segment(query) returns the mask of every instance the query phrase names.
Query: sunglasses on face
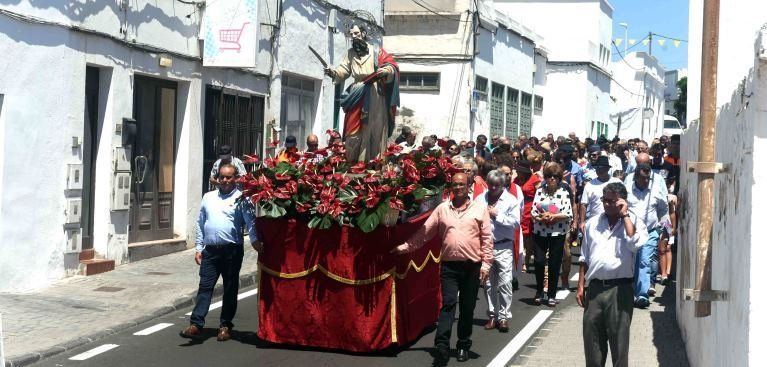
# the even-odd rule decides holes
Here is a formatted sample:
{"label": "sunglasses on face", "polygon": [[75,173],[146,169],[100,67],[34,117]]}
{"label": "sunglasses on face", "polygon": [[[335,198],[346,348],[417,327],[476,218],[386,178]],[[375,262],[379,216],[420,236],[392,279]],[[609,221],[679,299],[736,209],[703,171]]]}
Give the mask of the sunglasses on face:
{"label": "sunglasses on face", "polygon": [[547,179],[554,179],[561,180],[562,178],[562,176],[549,175],[545,175],[544,178]]}

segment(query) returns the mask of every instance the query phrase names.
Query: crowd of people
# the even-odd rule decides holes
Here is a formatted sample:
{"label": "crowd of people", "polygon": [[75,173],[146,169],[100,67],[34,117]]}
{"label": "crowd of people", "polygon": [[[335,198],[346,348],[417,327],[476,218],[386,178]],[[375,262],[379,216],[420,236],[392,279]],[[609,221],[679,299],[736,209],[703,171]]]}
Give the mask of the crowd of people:
{"label": "crowd of people", "polygon": [[[391,252],[398,254],[414,251],[433,237],[440,236],[443,245],[441,267],[442,303],[435,340],[438,361],[447,363],[454,314],[458,308],[457,361],[468,361],[476,296],[482,287],[488,304],[486,329],[508,333],[513,291],[518,289],[520,272],[535,273],[535,304],[557,307],[557,290],[577,291],[576,300],[584,309],[583,332],[587,366],[605,365],[608,343],[614,366],[626,366],[628,362],[628,334],[633,308],[646,308],[655,294],[655,283],[668,283],[672,262],[672,247],[676,233],[676,213],[679,170],[679,136],[661,137],[648,143],[640,139],[580,139],[575,133],[555,138],[552,134],[539,138],[522,135],[513,140],[506,137],[480,135],[473,141],[461,141],[429,135],[418,138],[411,128],[403,126],[394,143],[401,146],[400,155],[417,149],[439,151],[452,159],[461,172],[454,175],[444,201],[436,207],[422,228]],[[197,263],[202,264],[200,292],[191,325],[180,334],[185,337],[196,337],[204,324],[206,304],[210,302],[210,281],[240,266],[242,254],[236,252],[234,264],[220,265],[211,249],[242,248],[242,223],[251,221],[240,207],[223,205],[241,194],[231,181],[240,174],[242,163],[233,159],[229,148],[214,165],[209,182],[220,187],[205,196],[200,216]],[[572,264],[571,248],[579,248],[580,275],[577,287],[571,289],[569,276]],[[219,340],[228,340],[236,305],[222,315]],[[298,151],[296,137],[288,136],[276,159],[287,160]],[[311,134],[306,140],[307,152],[318,150],[319,138]],[[327,144],[341,144],[341,136],[333,131]],[[252,246],[259,252],[263,246],[251,232]],[[212,220],[220,210],[221,221]],[[239,224],[227,218],[239,217]],[[220,256],[231,258],[228,252]]]}
{"label": "crowd of people", "polygon": [[[432,135],[422,137],[420,148],[416,145],[417,136],[409,127],[403,127],[396,141],[407,152],[414,149],[440,149],[464,170],[455,178],[451,196],[435,212],[425,226],[425,232],[416,234],[394,252],[408,252],[437,234],[436,228],[441,228],[444,255],[442,264],[443,302],[435,346],[441,359],[446,360],[449,350],[449,331],[455,309],[459,309],[457,359],[465,362],[471,344],[469,328],[476,300],[474,288],[484,287],[488,303],[486,330],[508,331],[513,291],[517,289],[519,271],[534,272],[536,283],[535,304],[557,307],[557,290],[575,290],[578,303],[584,307],[584,344],[588,366],[604,365],[608,343],[615,366],[628,364],[628,334],[633,308],[648,308],[657,283],[667,284],[672,262],[672,247],[676,233],[676,213],[679,170],[679,136],[661,137],[650,142],[639,139],[580,139],[575,133],[555,138],[552,134],[539,138],[522,135],[513,140],[506,137],[479,135],[475,141],[457,141]],[[577,287],[570,289],[571,248],[580,248],[580,278]]]}

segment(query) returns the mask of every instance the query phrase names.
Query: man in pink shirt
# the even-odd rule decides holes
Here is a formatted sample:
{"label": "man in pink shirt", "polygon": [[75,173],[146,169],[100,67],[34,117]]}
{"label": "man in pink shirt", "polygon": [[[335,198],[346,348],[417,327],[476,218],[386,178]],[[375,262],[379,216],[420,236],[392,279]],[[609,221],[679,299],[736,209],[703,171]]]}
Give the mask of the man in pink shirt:
{"label": "man in pink shirt", "polygon": [[[452,178],[452,199],[441,203],[432,213],[422,228],[412,235],[408,241],[392,250],[393,253],[401,254],[414,251],[439,233],[442,239],[441,274],[442,302],[435,339],[435,346],[437,350],[436,364],[442,365],[448,362],[450,339],[456,306],[459,308],[457,355],[457,361],[462,362],[469,360],[468,352],[472,343],[471,338],[474,311],[479,285],[485,283],[488,278],[490,268],[493,262],[493,248],[490,217],[486,206],[470,200],[467,174],[457,173]],[[458,296],[460,290],[460,301]]]}

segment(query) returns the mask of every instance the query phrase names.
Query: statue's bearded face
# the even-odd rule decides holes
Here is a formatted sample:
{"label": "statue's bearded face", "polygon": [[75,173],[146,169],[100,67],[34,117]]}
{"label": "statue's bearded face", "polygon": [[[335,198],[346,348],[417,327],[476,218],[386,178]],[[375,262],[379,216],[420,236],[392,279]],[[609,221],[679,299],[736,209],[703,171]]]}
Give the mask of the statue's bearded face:
{"label": "statue's bearded face", "polygon": [[366,36],[366,32],[360,30],[358,26],[354,25],[350,30],[350,36],[351,36],[353,40],[359,39],[361,40],[365,40]]}

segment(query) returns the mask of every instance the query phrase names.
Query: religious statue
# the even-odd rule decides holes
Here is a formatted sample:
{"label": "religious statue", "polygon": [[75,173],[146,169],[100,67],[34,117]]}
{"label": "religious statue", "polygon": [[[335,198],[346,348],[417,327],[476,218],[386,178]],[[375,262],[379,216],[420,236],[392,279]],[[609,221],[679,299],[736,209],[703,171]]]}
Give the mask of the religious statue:
{"label": "religious statue", "polygon": [[367,31],[364,25],[354,24],[349,29],[352,40],[352,47],[348,50],[341,63],[334,69],[326,66],[325,73],[333,79],[334,84],[341,84],[349,77],[353,78],[353,82],[342,95],[341,106],[345,113],[343,134],[348,161],[370,161],[386,150],[387,140],[393,132],[396,109],[399,105],[399,68],[394,58],[383,49],[369,44]]}

